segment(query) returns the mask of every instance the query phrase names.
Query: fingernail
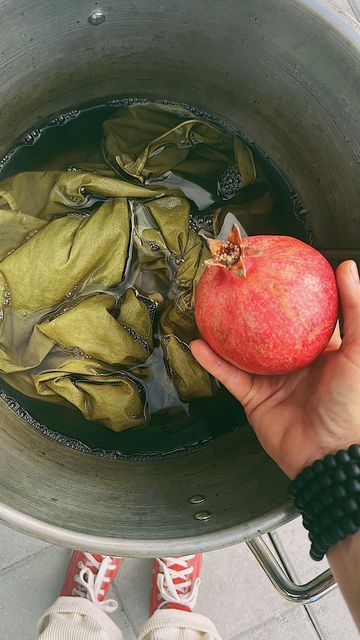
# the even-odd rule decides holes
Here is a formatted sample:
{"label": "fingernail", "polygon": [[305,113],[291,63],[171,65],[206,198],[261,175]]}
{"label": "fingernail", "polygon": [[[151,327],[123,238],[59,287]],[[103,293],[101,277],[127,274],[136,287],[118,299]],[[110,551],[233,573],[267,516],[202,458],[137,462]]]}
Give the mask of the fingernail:
{"label": "fingernail", "polygon": [[359,273],[357,265],[355,261],[351,261],[351,265],[350,266],[351,272],[354,282],[358,283],[360,282]]}

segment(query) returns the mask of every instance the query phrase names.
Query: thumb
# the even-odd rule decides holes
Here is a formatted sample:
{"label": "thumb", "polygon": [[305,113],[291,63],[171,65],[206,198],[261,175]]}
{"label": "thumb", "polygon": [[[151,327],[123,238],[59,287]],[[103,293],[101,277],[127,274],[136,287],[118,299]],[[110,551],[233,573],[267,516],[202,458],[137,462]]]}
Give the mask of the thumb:
{"label": "thumb", "polygon": [[253,381],[253,377],[248,373],[232,365],[224,360],[214,352],[206,342],[198,339],[191,342],[190,347],[192,354],[195,358],[207,371],[221,382],[228,390],[232,394],[233,394],[242,404],[251,389]]}
{"label": "thumb", "polygon": [[339,291],[344,324],[344,329],[343,348],[347,350],[348,348],[355,349],[360,353],[360,282],[358,269],[355,261],[348,260],[340,264],[336,272],[336,278]]}

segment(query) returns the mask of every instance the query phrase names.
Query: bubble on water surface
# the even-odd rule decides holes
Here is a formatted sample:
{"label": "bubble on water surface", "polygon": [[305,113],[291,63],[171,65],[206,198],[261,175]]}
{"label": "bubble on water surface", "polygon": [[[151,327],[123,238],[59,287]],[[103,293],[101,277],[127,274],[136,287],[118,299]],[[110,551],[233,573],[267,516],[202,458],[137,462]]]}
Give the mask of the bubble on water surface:
{"label": "bubble on water surface", "polygon": [[227,200],[232,199],[243,186],[244,182],[243,178],[240,173],[238,169],[235,165],[230,165],[232,166],[227,167],[221,177],[219,178],[217,186],[217,193],[223,200]]}

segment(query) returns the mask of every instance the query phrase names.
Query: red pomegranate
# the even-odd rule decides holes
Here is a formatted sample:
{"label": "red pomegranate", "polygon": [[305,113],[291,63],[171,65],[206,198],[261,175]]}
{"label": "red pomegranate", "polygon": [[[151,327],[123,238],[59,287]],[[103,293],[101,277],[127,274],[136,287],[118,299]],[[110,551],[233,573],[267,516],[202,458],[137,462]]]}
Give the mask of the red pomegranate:
{"label": "red pomegranate", "polygon": [[241,238],[239,228],[234,225],[225,243],[215,240],[208,241],[212,256],[198,284],[195,295],[195,317],[200,333],[213,350],[229,362],[251,373],[264,374],[282,374],[304,367],[316,358],[327,345],[334,329],[338,312],[338,297],[334,273],[329,263],[317,250],[297,239],[285,236],[256,236]]}

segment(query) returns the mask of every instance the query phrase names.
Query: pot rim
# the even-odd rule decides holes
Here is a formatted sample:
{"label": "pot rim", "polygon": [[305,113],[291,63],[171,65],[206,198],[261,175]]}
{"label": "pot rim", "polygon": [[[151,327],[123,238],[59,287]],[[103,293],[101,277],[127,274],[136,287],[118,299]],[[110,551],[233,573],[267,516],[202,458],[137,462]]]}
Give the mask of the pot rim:
{"label": "pot rim", "polygon": [[[228,528],[224,530],[210,533],[199,533],[199,535],[172,539],[129,539],[98,536],[86,534],[47,523],[0,503],[0,520],[11,527],[21,532],[49,543],[69,548],[116,556],[149,558],[182,555],[210,551],[238,544],[273,530],[298,516],[290,500],[276,508],[271,510],[262,516],[254,518],[250,522]],[[199,527],[206,528],[206,522],[199,522]]]}
{"label": "pot rim", "polygon": [[332,27],[338,34],[344,40],[351,44],[360,56],[360,22],[349,13],[339,7],[334,0],[289,0],[292,4],[297,6],[302,5],[308,12],[320,17]]}

